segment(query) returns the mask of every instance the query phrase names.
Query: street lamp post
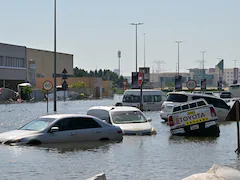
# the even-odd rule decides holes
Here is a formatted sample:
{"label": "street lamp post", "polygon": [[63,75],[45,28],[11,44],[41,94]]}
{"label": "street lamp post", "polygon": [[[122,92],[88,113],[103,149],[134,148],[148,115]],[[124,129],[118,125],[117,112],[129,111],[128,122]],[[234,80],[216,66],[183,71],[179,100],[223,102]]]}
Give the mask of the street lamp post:
{"label": "street lamp post", "polygon": [[119,59],[118,63],[119,75],[120,77],[120,64],[121,52],[122,51],[118,50],[118,59]]}
{"label": "street lamp post", "polygon": [[179,78],[179,44],[183,42],[181,41],[175,41],[178,45],[178,64],[177,62],[178,66],[178,72],[177,73]]}
{"label": "street lamp post", "polygon": [[130,25],[135,25],[136,29],[136,72],[138,72],[137,67],[137,29],[138,25],[141,25],[145,23],[130,23]]}
{"label": "street lamp post", "polygon": [[56,113],[56,0],[54,0],[54,110]]}
{"label": "street lamp post", "polygon": [[146,64],[146,53],[145,50],[146,52],[145,45],[145,37],[146,33],[144,33],[144,69],[146,66],[145,62]]}

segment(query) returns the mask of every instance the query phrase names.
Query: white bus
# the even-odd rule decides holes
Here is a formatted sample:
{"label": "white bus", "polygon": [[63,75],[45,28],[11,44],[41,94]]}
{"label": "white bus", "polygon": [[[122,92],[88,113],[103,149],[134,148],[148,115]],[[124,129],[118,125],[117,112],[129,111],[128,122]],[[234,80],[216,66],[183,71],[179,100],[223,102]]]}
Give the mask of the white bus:
{"label": "white bus", "polygon": [[229,92],[231,92],[232,96],[232,98],[239,97],[240,97],[240,84],[233,84],[229,86]]}
{"label": "white bus", "polygon": [[[149,89],[143,89],[142,91],[143,99],[142,97],[143,110],[145,111],[149,111],[160,110],[161,106],[163,102],[166,98],[166,94],[162,91],[161,90]],[[123,95],[122,104],[124,106],[140,107],[140,89],[128,89],[130,90],[126,90]]]}

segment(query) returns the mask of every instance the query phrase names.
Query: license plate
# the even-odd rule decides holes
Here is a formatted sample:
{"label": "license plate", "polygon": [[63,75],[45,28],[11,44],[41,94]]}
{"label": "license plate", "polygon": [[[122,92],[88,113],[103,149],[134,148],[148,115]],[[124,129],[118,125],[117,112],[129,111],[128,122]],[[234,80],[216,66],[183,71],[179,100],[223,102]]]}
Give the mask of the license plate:
{"label": "license plate", "polygon": [[194,130],[199,129],[199,125],[198,124],[190,126],[190,130]]}

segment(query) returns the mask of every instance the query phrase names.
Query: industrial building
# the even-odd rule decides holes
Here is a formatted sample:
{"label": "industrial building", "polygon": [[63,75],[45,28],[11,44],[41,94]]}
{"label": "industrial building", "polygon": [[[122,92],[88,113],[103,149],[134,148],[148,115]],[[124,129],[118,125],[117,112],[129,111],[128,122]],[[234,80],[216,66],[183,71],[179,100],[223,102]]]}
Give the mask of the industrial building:
{"label": "industrial building", "polygon": [[[15,90],[17,89],[17,84],[24,82],[30,82],[34,87],[36,84],[36,77],[42,77],[49,78],[53,76],[54,66],[54,53],[50,51],[41,50],[29,48],[25,46],[21,46],[2,43],[0,43],[0,87],[4,87],[9,88]],[[57,68],[57,73],[61,73],[64,68],[67,70],[69,75],[73,75],[73,55],[69,54],[61,53],[57,52],[57,64],[56,70]]]}

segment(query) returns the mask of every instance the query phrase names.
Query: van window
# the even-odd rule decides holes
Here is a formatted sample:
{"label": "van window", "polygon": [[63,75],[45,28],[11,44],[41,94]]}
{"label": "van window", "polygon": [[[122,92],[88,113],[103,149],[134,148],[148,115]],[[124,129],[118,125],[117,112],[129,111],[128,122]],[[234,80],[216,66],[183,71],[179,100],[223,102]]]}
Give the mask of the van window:
{"label": "van window", "polygon": [[143,101],[146,102],[161,102],[162,100],[162,99],[161,95],[143,95]]}
{"label": "van window", "polygon": [[211,104],[215,107],[219,108],[228,109],[229,111],[230,107],[226,104],[226,102],[221,99],[214,98],[210,97],[198,96],[193,96],[192,98],[193,100],[198,99],[200,99],[201,98],[206,100],[208,104]]}
{"label": "van window", "polygon": [[166,101],[177,102],[187,102],[188,98],[188,96],[181,94],[169,94],[167,97]]}
{"label": "van window", "polygon": [[124,95],[123,98],[123,102],[134,103],[139,103],[140,101],[140,96],[134,95]]}

